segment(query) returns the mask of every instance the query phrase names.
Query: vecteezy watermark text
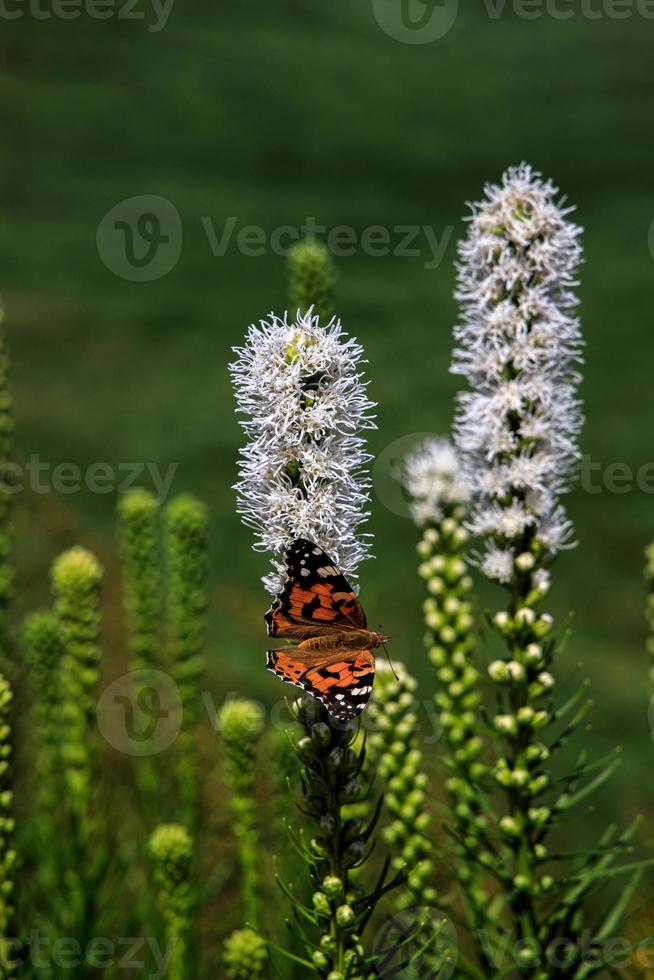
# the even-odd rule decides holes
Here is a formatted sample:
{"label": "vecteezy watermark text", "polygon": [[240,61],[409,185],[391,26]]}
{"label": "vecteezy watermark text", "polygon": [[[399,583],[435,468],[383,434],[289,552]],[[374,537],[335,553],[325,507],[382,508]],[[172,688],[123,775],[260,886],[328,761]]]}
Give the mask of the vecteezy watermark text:
{"label": "vecteezy watermark text", "polygon": [[[99,730],[105,741],[120,753],[138,757],[157,755],[171,747],[180,732],[184,704],[178,685],[170,675],[160,670],[146,669],[128,672],[107,685],[97,701],[96,718]],[[443,728],[437,709],[430,698],[416,700],[413,709],[419,720],[421,744],[431,747],[440,740]],[[301,693],[290,689],[271,705],[254,702],[273,730],[280,731],[286,730],[293,720],[291,705]],[[212,729],[216,732],[221,731],[223,707],[239,696],[234,692],[228,692],[223,700],[217,701],[210,690],[202,690],[196,695],[201,701]],[[369,734],[379,730],[379,724],[369,713],[364,713],[360,723],[364,731]],[[346,729],[352,723],[333,718],[332,725]]]}
{"label": "vecteezy watermark text", "polygon": [[[244,224],[234,214],[218,221],[208,215],[200,215],[195,229],[205,236],[211,255],[219,259],[232,250],[246,257],[259,257],[271,253],[285,258],[296,243],[322,241],[335,258],[349,257],[359,253],[373,258],[386,257],[422,259],[423,269],[430,271],[440,267],[454,232],[454,225],[445,225],[440,228],[424,224],[398,223],[390,225],[374,224],[361,228],[346,224],[327,226],[309,215],[297,224],[285,224],[267,228],[259,224]],[[124,279],[138,282],[151,281],[161,278],[173,269],[181,256],[184,234],[180,213],[172,202],[158,195],[140,195],[120,201],[106,213],[98,225],[96,243],[99,256],[108,269]]]}
{"label": "vecteezy watermark text", "polygon": [[[617,971],[634,966],[634,951],[632,942],[625,937],[613,936],[608,938],[595,936],[590,929],[585,928],[574,939],[561,936],[545,943],[533,938],[527,938],[516,943],[512,932],[506,929],[498,938],[493,938],[483,930],[480,935],[485,951],[498,968],[507,962],[519,965],[524,962],[526,954],[532,963],[546,964],[556,972],[581,964],[592,965],[597,969],[604,964],[611,964]],[[650,942],[642,947],[638,952],[639,965],[650,969],[654,964],[654,944]]]}
{"label": "vecteezy watermark text", "polygon": [[484,6],[491,19],[499,19],[505,11],[512,11],[518,18],[526,20],[535,20],[545,16],[560,20],[568,20],[577,16],[587,20],[611,19],[616,20],[628,19],[633,16],[639,16],[645,19],[654,20],[654,0],[484,0]]}
{"label": "vecteezy watermark text", "polygon": [[74,937],[64,936],[53,938],[45,936],[37,929],[32,929],[25,937],[7,940],[0,954],[0,964],[6,968],[15,969],[28,964],[37,971],[42,970],[52,971],[53,967],[60,971],[78,971],[83,966],[92,969],[110,969],[139,971],[138,976],[144,980],[161,980],[166,975],[174,947],[175,940],[168,942],[164,948],[156,937],[94,937],[84,944]]}
{"label": "vecteezy watermark text", "polygon": [[166,26],[175,0],[148,0],[145,5],[138,0],[0,0],[0,20],[14,20],[27,17],[37,21],[58,20],[75,20],[83,16],[93,20],[104,20],[113,19],[146,23],[146,30],[150,33],[158,33]]}
{"label": "vecteezy watermark text", "polygon": [[[654,495],[654,461],[646,461],[636,466],[623,461],[600,462],[585,453],[578,461],[570,477],[571,487],[589,495],[605,494],[624,495],[635,491],[648,495]],[[406,433],[388,444],[377,454],[372,467],[372,482],[377,499],[392,513],[412,520],[410,500],[404,484],[404,465],[406,456],[422,443],[437,437],[435,433],[425,432]]]}
{"label": "vecteezy watermark text", "polygon": [[84,468],[72,462],[60,462],[52,464],[41,459],[38,454],[31,454],[25,463],[7,462],[0,463],[0,491],[11,494],[19,493],[27,488],[36,494],[47,494],[53,492],[61,494],[74,494],[86,490],[95,494],[126,493],[145,488],[138,483],[145,475],[161,503],[167,498],[178,467],[178,463],[170,463],[164,470],[154,462],[121,462],[114,465],[107,462],[95,462]]}
{"label": "vecteezy watermark text", "polygon": [[454,230],[454,226],[445,226],[439,230],[429,225],[418,224],[370,225],[359,231],[351,225],[342,224],[331,227],[317,223],[315,217],[306,217],[300,225],[280,225],[269,231],[258,225],[238,225],[238,217],[229,216],[219,230],[210,217],[204,216],[201,221],[213,255],[222,258],[232,245],[243,255],[255,257],[271,252],[282,257],[287,255],[294,244],[300,241],[314,241],[320,237],[334,257],[349,257],[359,252],[371,257],[385,256],[418,258],[424,257],[423,268],[433,270],[440,265]]}
{"label": "vecteezy watermark text", "polygon": [[[654,0],[483,0],[480,10],[492,21],[498,21],[505,15],[509,14],[521,20],[532,21],[547,17],[553,20],[565,21],[576,18],[592,21],[604,19],[618,21],[636,17],[646,20],[654,20]],[[454,26],[457,20],[460,0],[372,0],[372,10],[377,23],[388,36],[403,43],[412,45],[432,43],[444,37]]]}

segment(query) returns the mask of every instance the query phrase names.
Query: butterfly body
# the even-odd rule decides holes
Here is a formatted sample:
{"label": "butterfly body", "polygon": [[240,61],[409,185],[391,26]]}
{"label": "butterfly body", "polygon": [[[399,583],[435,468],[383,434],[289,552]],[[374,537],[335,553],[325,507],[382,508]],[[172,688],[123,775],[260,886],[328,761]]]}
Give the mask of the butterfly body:
{"label": "butterfly body", "polygon": [[306,539],[296,539],[287,550],[287,581],[265,616],[269,636],[295,641],[295,645],[267,652],[267,668],[278,676],[311,694],[323,703],[334,717],[348,719],[356,717],[367,705],[374,682],[374,650],[388,638],[368,629],[364,612],[355,594],[335,564],[321,548]]}
{"label": "butterfly body", "polygon": [[346,651],[363,649],[371,650],[381,645],[388,638],[376,633],[365,630],[353,630],[349,632],[335,632],[309,638],[298,643],[298,651],[332,652],[338,650]]}

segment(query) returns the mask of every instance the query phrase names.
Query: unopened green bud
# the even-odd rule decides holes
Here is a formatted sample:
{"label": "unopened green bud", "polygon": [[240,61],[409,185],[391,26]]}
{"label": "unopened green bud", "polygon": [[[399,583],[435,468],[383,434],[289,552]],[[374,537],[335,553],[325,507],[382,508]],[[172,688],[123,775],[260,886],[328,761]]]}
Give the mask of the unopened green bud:
{"label": "unopened green bud", "polygon": [[507,714],[502,715],[497,715],[494,719],[494,726],[497,731],[503,734],[513,735],[517,734],[517,724],[516,719],[513,715]]}
{"label": "unopened green bud", "polygon": [[315,950],[312,956],[312,960],[315,967],[319,970],[323,970],[327,968],[329,964],[326,956],[319,950]]}
{"label": "unopened green bud", "polygon": [[522,788],[528,784],[529,780],[529,773],[523,769],[514,769],[510,775],[510,784],[515,787]]}
{"label": "unopened green bud", "polygon": [[522,727],[529,727],[533,721],[535,713],[533,708],[527,705],[525,705],[518,710],[517,717],[518,724]]}
{"label": "unopened green bud", "polygon": [[498,611],[493,618],[494,625],[502,632],[506,632],[510,626],[510,617],[506,611]]}
{"label": "unopened green bud", "polygon": [[499,823],[500,830],[508,837],[513,838],[520,836],[522,829],[520,822],[513,817],[509,815],[502,817]]}
{"label": "unopened green bud", "polygon": [[440,539],[440,535],[438,531],[434,528],[429,528],[424,531],[423,540],[432,546],[436,545]]}
{"label": "unopened green bud", "polygon": [[330,902],[324,892],[317,891],[313,894],[312,899],[313,906],[317,914],[326,917],[331,914]]}
{"label": "unopened green bud", "polygon": [[322,883],[322,888],[325,894],[331,899],[340,899],[344,893],[344,886],[342,880],[336,876],[327,876]]}
{"label": "unopened green bud", "polygon": [[325,748],[329,746],[331,739],[331,735],[329,727],[324,722],[319,722],[311,726],[311,738],[314,743],[320,747]]}
{"label": "unopened green bud", "polygon": [[542,662],[543,656],[541,645],[534,643],[529,643],[525,650],[525,660],[529,666],[537,666]]}
{"label": "unopened green bud", "polygon": [[526,675],[524,667],[518,661],[511,661],[506,664],[507,673],[509,678],[512,683],[522,683],[525,679]]}
{"label": "unopened green bud", "polygon": [[548,613],[543,613],[534,625],[534,633],[539,639],[544,637],[551,631],[553,624],[553,618]]}
{"label": "unopened green bud", "polygon": [[336,920],[338,925],[342,928],[350,928],[354,925],[356,918],[354,911],[350,905],[340,905],[336,911]]}
{"label": "unopened green bud", "polygon": [[530,570],[534,567],[535,561],[534,555],[530,552],[524,552],[516,557],[515,562],[516,568],[520,571],[525,572]]}
{"label": "unopened green bud", "polygon": [[528,607],[522,607],[516,611],[515,618],[516,623],[521,626],[530,626],[534,624],[536,617],[536,615],[532,609]]}
{"label": "unopened green bud", "polygon": [[493,680],[497,683],[506,683],[508,680],[508,675],[507,664],[503,661],[499,660],[495,660],[488,666],[488,673],[492,680]]}

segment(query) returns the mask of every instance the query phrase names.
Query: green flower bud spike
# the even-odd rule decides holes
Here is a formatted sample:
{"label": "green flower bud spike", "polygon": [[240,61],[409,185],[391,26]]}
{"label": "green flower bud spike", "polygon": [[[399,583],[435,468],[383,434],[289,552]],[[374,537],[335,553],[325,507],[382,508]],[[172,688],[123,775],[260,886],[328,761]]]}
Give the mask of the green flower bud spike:
{"label": "green flower bud spike", "polygon": [[264,727],[263,713],[257,704],[246,700],[236,699],[226,702],[220,714],[220,727],[223,742],[225,778],[230,795],[234,833],[241,872],[242,920],[255,928],[259,927],[261,898],[260,889],[260,874],[261,858],[257,817],[258,809],[254,794],[255,768],[255,748]]}
{"label": "green flower bud spike", "polygon": [[157,904],[164,923],[167,947],[172,950],[166,977],[170,980],[186,980],[191,975],[189,943],[192,918],[193,899],[190,882],[190,868],[193,856],[193,840],[184,827],[178,824],[164,824],[155,829],[148,842],[148,854],[153,865]]}
{"label": "green flower bud spike", "polygon": [[[123,580],[123,601],[127,633],[128,668],[132,676],[133,696],[135,702],[140,703],[149,687],[148,672],[161,665],[161,650],[163,609],[161,565],[160,515],[158,501],[152,493],[144,490],[127,493],[120,498],[118,506],[118,531]],[[145,812],[153,824],[161,811],[161,779],[155,758],[145,756],[134,760],[135,777]]]}
{"label": "green flower bud spike", "polygon": [[64,740],[60,748],[68,801],[79,840],[83,841],[88,837],[90,829],[90,808],[95,760],[96,705],[100,658],[99,638],[100,624],[99,591],[103,570],[93,554],[82,547],[74,547],[60,556],[52,566],[52,585],[55,612],[60,624],[63,646],[60,676],[61,718]]}
{"label": "green flower bud spike", "polygon": [[32,698],[32,715],[38,750],[36,754],[37,765],[39,769],[39,792],[43,814],[52,813],[62,790],[60,781],[61,769],[60,744],[66,733],[62,728],[60,694],[60,676],[63,654],[63,632],[58,618],[52,611],[36,611],[25,618],[21,638],[29,673],[29,682]]}
{"label": "green flower bud spike", "polygon": [[434,872],[432,856],[433,846],[426,832],[430,818],[425,808],[427,777],[422,768],[422,756],[419,747],[417,707],[415,697],[417,685],[401,663],[394,661],[393,667],[380,660],[377,665],[374,692],[368,710],[365,729],[369,732],[367,746],[367,765],[379,775],[385,784],[384,803],[391,820],[383,829],[384,840],[395,854],[393,868],[407,871],[406,884],[393,895],[397,909],[436,905],[438,898],[436,890],[431,883]]}
{"label": "green flower bud spike", "polygon": [[370,789],[364,773],[365,751],[363,747],[355,748],[357,723],[334,718],[313,698],[307,695],[294,705],[301,732],[297,741],[297,754],[301,766],[302,810],[315,827],[315,836],[308,840],[301,834],[292,833],[293,841],[309,872],[313,890],[310,904],[304,905],[290,888],[282,887],[297,913],[291,932],[305,950],[306,960],[292,952],[282,950],[292,961],[301,963],[309,975],[328,980],[363,980],[369,976],[372,965],[362,946],[362,934],[381,896],[403,882],[403,873],[388,881],[389,860],[385,865],[374,889],[367,895],[360,881],[359,870],[369,858],[372,834],[379,814],[379,805],[368,823],[350,814],[357,812]]}
{"label": "green flower bud spike", "polygon": [[288,255],[287,266],[289,285],[289,310],[294,316],[298,309],[303,316],[312,305],[314,314],[318,316],[322,324],[328,323],[334,315],[334,288],[336,276],[330,252],[324,244],[314,241],[300,242],[292,247]]}
{"label": "green flower bud spike", "polygon": [[13,962],[12,936],[14,935],[14,909],[13,904],[14,878],[16,866],[16,853],[11,844],[14,822],[11,813],[13,795],[9,788],[9,772],[11,748],[9,720],[12,698],[12,692],[4,676],[0,675],[0,980],[7,980],[15,975],[16,971]]}
{"label": "green flower bud spike", "polygon": [[154,495],[147,491],[135,491],[121,496],[118,506],[118,531],[123,574],[124,606],[128,637],[128,666],[130,671],[143,671],[155,666],[159,652],[162,616],[162,593],[159,518],[159,505]]}
{"label": "green flower bud spike", "polygon": [[186,823],[192,826],[197,812],[199,779],[196,730],[201,704],[199,683],[204,669],[204,661],[201,653],[205,640],[208,599],[208,514],[205,505],[188,495],[182,495],[174,499],[164,511],[164,552],[166,583],[166,620],[172,675],[178,686],[183,706],[183,719],[182,728],[175,743],[176,760],[175,767],[179,812]]}
{"label": "green flower bud spike", "polygon": [[405,478],[413,516],[422,533],[417,549],[420,561],[419,574],[425,583],[427,594],[423,604],[426,629],[425,641],[430,662],[435,670],[437,685],[434,699],[442,729],[443,764],[447,772],[448,814],[447,823],[454,835],[453,851],[458,879],[464,886],[464,898],[471,927],[479,935],[487,919],[488,897],[481,884],[480,870],[460,841],[476,842],[475,847],[482,850],[485,819],[482,810],[482,797],[475,787],[487,778],[486,768],[480,760],[482,745],[479,728],[479,706],[481,701],[478,672],[474,662],[476,640],[472,610],[472,581],[464,557],[469,537],[464,527],[469,493],[456,452],[446,439],[435,439],[427,442],[406,460]]}
{"label": "green flower bud spike", "polygon": [[0,483],[0,669],[9,671],[11,655],[9,632],[8,613],[13,594],[13,583],[14,577],[11,559],[11,540],[10,513],[12,494],[12,472],[6,465],[11,460],[13,424],[12,400],[8,378],[8,356],[4,326],[5,313],[0,305],[0,465],[2,465],[2,479]]}
{"label": "green flower bud spike", "polygon": [[649,655],[649,672],[650,690],[652,703],[654,703],[654,541],[648,545],[645,554],[646,560],[644,574],[647,593],[646,598],[645,614],[648,630],[648,634],[646,642],[646,648]]}
{"label": "green flower bud spike", "polygon": [[225,967],[228,980],[263,980],[269,973],[269,961],[265,941],[261,938],[251,929],[245,929],[234,931],[227,940],[225,945],[224,956]]}

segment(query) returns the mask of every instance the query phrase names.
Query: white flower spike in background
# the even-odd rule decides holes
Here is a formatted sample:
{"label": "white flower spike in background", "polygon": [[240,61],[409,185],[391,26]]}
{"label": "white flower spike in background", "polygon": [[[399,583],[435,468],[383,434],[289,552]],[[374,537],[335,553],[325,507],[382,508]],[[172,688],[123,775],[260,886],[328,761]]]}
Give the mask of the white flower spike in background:
{"label": "white flower spike in background", "polygon": [[457,452],[448,439],[435,437],[424,441],[405,460],[403,482],[411,498],[411,513],[418,526],[439,522],[444,518],[443,505],[465,505],[469,498],[469,484],[464,475]]}
{"label": "white flower spike in background", "polygon": [[294,321],[271,314],[269,319],[249,328],[244,347],[234,349],[239,358],[230,366],[238,409],[245,417],[241,423],[249,439],[240,456],[237,506],[244,523],[256,531],[255,549],[271,551],[275,571],[263,579],[271,594],[280,590],[284,580],[284,552],[292,540],[303,536],[325,548],[348,576],[354,574],[360,561],[369,556],[369,536],[358,531],[368,514],[370,483],[366,468],[370,458],[361,432],[375,428],[373,413],[376,405],[368,398],[362,374],[363,350],[354,339],[346,337],[337,318],[323,326],[310,308],[304,316],[298,313]]}
{"label": "white flower spike in background", "polygon": [[480,565],[487,576],[507,584],[512,579],[516,558],[526,552],[537,552],[540,563],[572,543],[572,526],[557,498],[566,491],[578,453],[576,440],[582,420],[576,389],[582,342],[575,310],[578,301],[573,291],[576,269],[581,259],[580,228],[566,218],[571,209],[557,203],[558,190],[525,164],[505,172],[500,186],[487,185],[484,200],[472,206],[468,236],[459,245],[458,288],[455,296],[462,306],[462,320],[454,332],[457,343],[451,370],[466,377],[471,390],[459,395],[455,437],[472,482],[474,501],[469,529],[486,538],[486,550]]}

